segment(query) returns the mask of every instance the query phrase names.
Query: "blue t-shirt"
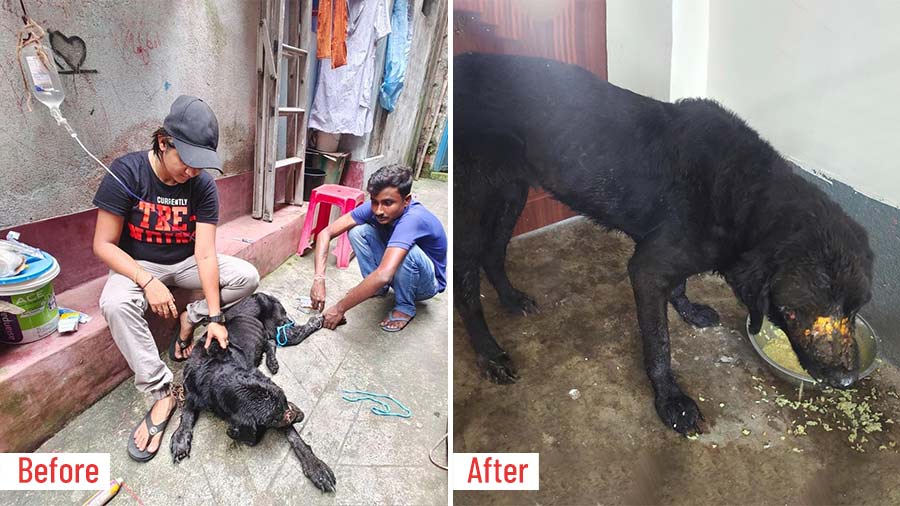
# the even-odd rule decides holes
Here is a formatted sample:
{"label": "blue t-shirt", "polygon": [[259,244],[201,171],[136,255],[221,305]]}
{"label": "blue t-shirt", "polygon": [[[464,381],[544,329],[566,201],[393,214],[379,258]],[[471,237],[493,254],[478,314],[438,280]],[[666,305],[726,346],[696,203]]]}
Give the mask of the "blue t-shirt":
{"label": "blue t-shirt", "polygon": [[420,203],[413,200],[401,216],[389,225],[380,225],[371,210],[371,202],[367,201],[350,212],[357,225],[366,224],[372,225],[386,242],[387,247],[399,247],[408,251],[413,245],[417,245],[429,258],[434,265],[436,278],[441,292],[446,288],[446,279],[447,239],[443,227],[438,219]]}

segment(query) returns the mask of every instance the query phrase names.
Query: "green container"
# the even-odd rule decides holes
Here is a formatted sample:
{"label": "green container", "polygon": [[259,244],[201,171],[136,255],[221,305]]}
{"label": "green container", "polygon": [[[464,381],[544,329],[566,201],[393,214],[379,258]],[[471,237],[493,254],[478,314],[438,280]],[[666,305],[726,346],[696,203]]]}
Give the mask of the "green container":
{"label": "green container", "polygon": [[59,266],[55,259],[46,255],[52,262],[46,270],[37,276],[22,282],[0,285],[0,299],[8,309],[7,303],[18,308],[15,312],[0,312],[0,343],[9,344],[25,344],[45,338],[57,329],[59,314],[52,282],[60,272]]}

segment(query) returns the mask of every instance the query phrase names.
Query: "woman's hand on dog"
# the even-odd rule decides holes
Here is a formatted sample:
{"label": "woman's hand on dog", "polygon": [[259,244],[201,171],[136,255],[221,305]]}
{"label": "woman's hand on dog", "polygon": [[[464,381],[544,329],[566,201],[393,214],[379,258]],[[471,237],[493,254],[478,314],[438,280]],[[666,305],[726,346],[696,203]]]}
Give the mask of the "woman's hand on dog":
{"label": "woman's hand on dog", "polygon": [[216,339],[222,349],[226,349],[228,345],[228,332],[226,327],[218,323],[211,322],[207,327],[206,341],[204,347],[208,349],[213,339]]}
{"label": "woman's hand on dog", "polygon": [[151,310],[156,314],[164,318],[177,318],[178,314],[173,295],[166,285],[154,277],[147,285],[144,289],[144,292]]}
{"label": "woman's hand on dog", "polygon": [[314,280],[313,284],[310,290],[310,297],[312,305],[312,309],[319,311],[323,311],[325,307],[326,289],[325,280],[320,278]]}

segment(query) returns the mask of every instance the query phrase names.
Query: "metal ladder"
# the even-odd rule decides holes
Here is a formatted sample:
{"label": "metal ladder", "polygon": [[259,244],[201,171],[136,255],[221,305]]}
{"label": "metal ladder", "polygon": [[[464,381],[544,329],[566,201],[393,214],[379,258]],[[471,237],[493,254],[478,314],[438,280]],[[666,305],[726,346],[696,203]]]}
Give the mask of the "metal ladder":
{"label": "metal ladder", "polygon": [[[269,222],[273,220],[276,189],[276,177],[279,169],[287,167],[285,203],[302,205],[308,113],[305,109],[309,94],[308,76],[310,61],[308,50],[310,46],[311,0],[262,0],[260,4],[257,59],[258,85],[256,133],[256,148],[254,164],[254,192],[252,216]],[[286,158],[277,160],[278,117],[287,117]],[[286,104],[281,106],[281,86],[284,76],[287,80]]]}

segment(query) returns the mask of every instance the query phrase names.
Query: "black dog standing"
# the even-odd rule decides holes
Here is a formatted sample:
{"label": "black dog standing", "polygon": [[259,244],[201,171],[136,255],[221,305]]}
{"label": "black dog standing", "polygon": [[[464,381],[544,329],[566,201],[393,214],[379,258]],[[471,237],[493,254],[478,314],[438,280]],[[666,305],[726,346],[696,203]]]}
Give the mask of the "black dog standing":
{"label": "black dog standing", "polygon": [[[175,463],[190,456],[193,427],[200,411],[208,409],[230,424],[227,433],[230,438],[251,446],[257,444],[268,428],[277,428],[283,431],[300,462],[305,475],[322,491],[334,491],[336,481],[332,470],[314,454],[292,425],[303,421],[304,413],[286,398],[284,391],[257,369],[265,352],[267,368],[274,374],[279,370],[275,354],[278,328],[290,322],[285,309],[276,298],[257,292],[225,311],[226,326],[230,340],[228,347],[223,350],[214,340],[208,349],[198,345],[184,367],[184,401],[180,425],[169,442]],[[322,316],[314,316],[305,325],[292,327],[285,331],[286,347],[299,344],[322,326]]]}
{"label": "black dog standing", "polygon": [[665,103],[613,86],[581,68],[546,59],[469,53],[454,59],[454,207],[455,211],[454,284],[456,305],[484,371],[493,382],[510,383],[518,379],[512,362],[488,330],[480,302],[480,268],[497,290],[502,305],[519,314],[536,311],[534,301],[511,285],[504,269],[506,247],[531,185],[540,185],[564,203],[603,226],[624,232],[637,243],[628,267],[636,302],[646,369],[655,393],[655,407],[663,422],[681,433],[695,432],[702,417],[696,404],[677,384],[671,366],[666,304],[671,303],[685,321],[699,327],[718,324],[718,314],[708,306],[692,303],[684,293],[687,277],[712,270],[722,274],[751,314],[751,331],[758,332],[765,315],[786,332],[803,366],[816,378],[836,387],[849,387],[858,376],[858,352],[852,335],[856,313],[870,298],[873,258],[865,231],[819,190],[793,172],[789,164],[748,125],[713,101],[696,99]]}

